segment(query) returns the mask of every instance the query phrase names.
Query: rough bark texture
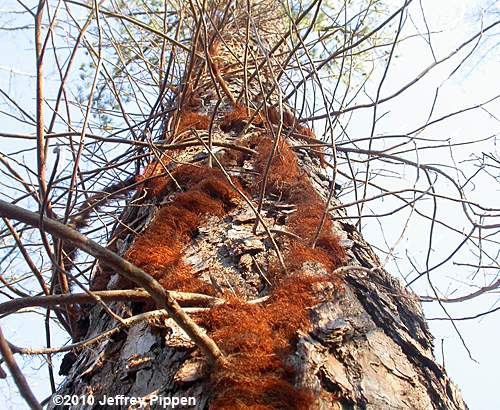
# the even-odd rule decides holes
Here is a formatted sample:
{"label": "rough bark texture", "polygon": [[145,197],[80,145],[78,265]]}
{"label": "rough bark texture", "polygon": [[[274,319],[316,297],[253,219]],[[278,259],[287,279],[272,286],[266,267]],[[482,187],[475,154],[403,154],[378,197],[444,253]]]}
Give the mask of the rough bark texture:
{"label": "rough bark texture", "polygon": [[[294,374],[294,385],[313,392],[311,409],[465,409],[466,405],[441,366],[436,363],[432,351],[432,340],[417,299],[383,269],[374,269],[370,272],[348,269],[335,280],[322,282],[316,304],[309,309],[310,327],[299,329],[288,360]],[[209,408],[213,394],[209,368],[195,346],[169,318],[139,323],[113,337],[76,352],[76,360],[58,394],[64,394],[148,397],[154,395],[196,397],[196,410]],[[240,299],[253,300],[269,294],[270,266],[277,263],[276,253],[267,235],[260,228],[257,234],[252,233],[256,215],[245,201],[239,200],[224,216],[204,215],[196,234],[182,250],[183,262],[192,267],[192,272],[214,290],[213,294],[223,298],[237,292]],[[213,141],[245,145],[248,140],[261,138],[266,126],[252,125],[240,136],[238,126],[224,126],[224,115],[235,108],[203,58],[193,61],[194,70],[187,81],[197,77],[198,90],[190,90],[192,103],[197,113],[213,115],[217,100],[216,86],[224,98],[218,109],[212,129]],[[245,39],[246,13],[243,4],[223,27],[225,43],[218,41],[216,68],[232,96],[237,96],[244,87],[242,71]],[[261,48],[271,49],[284,31],[278,7],[271,8],[269,0],[252,4],[252,16],[261,36],[258,41],[254,31],[247,66],[249,76],[256,70],[252,56],[262,55]],[[351,223],[335,217],[346,216],[340,208],[331,213],[332,227],[347,255],[344,265],[374,268],[379,266],[379,259]],[[284,254],[292,241],[288,233],[287,221],[297,206],[269,195],[264,200],[262,214],[267,226],[273,228],[274,237]],[[329,176],[318,158],[305,149],[296,148],[299,169],[325,202],[330,188]],[[122,221],[138,231],[146,230],[158,209],[171,201],[171,195],[145,198],[141,206],[131,206],[123,212]],[[97,306],[89,310],[89,329],[84,339],[92,338],[115,326],[116,321]],[[258,107],[263,98],[263,92],[274,86],[268,66],[260,70],[261,80],[247,85],[248,106]],[[249,185],[263,165],[256,163],[254,155],[241,162],[225,162],[231,174]],[[206,164],[209,156],[201,146],[169,154],[178,161]],[[124,255],[134,240],[133,233],[122,232],[116,251]],[[124,317],[134,314],[138,307],[130,303],[111,304],[113,310]],[[304,263],[301,270],[318,276],[328,272],[320,262]],[[183,141],[197,138],[189,129],[170,138]],[[286,139],[289,146],[302,145],[304,141],[291,135]],[[107,287],[112,288],[121,282],[112,275]],[[221,159],[229,150],[213,148]],[[104,407],[81,404],[73,407],[85,409]],[[273,59],[276,74],[283,59]],[[268,101],[276,102],[279,90],[275,90]],[[274,125],[267,112],[268,129]],[[173,161],[167,165],[172,171],[177,167]],[[208,132],[200,126],[199,135]],[[240,330],[235,322],[234,333]],[[259,198],[254,191],[254,202]],[[335,199],[330,205],[339,205]]]}

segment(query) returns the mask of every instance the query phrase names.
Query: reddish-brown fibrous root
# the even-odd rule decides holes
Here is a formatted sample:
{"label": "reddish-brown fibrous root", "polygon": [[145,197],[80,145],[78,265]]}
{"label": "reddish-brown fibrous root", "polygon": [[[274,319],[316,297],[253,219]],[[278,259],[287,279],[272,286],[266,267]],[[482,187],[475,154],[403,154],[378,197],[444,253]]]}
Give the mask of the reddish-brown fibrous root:
{"label": "reddish-brown fibrous root", "polygon": [[[159,160],[154,160],[147,164],[142,175],[136,176],[136,182],[145,182],[138,187],[139,192],[145,189],[147,198],[157,198],[163,193],[172,180],[171,176],[167,173],[165,168],[170,161],[168,160],[167,156],[163,155],[160,162]],[[181,111],[178,120],[175,135],[179,136],[190,130],[206,130],[210,127],[211,119],[209,116],[195,112],[189,111]]]}
{"label": "reddish-brown fibrous root", "polygon": [[[212,370],[210,380],[212,387],[211,409],[306,409],[314,407],[314,396],[312,392],[295,386],[295,369],[288,360],[295,347],[299,330],[306,332],[310,327],[309,309],[322,301],[322,289],[333,283],[338,291],[341,287],[340,279],[324,274],[306,272],[305,262],[313,262],[322,266],[330,273],[345,260],[345,252],[333,230],[333,223],[330,217],[326,216],[321,232],[317,236],[317,228],[323,216],[325,204],[310,182],[309,178],[299,167],[297,157],[283,137],[279,136],[268,174],[265,194],[294,205],[296,209],[286,222],[288,229],[300,239],[286,239],[285,254],[288,276],[270,264],[268,271],[272,285],[267,302],[259,304],[249,304],[236,297],[229,297],[226,303],[203,313],[198,320],[226,356],[226,365]],[[198,278],[190,267],[182,261],[182,251],[196,233],[203,219],[209,215],[222,217],[235,206],[238,196],[221,171],[204,166],[184,165],[173,170],[171,176],[164,176],[160,164],[154,163],[147,166],[142,177],[149,180],[145,184],[149,196],[163,197],[169,193],[173,199],[160,209],[149,225],[134,241],[125,255],[127,259],[156,278],[166,289],[211,294],[212,286]],[[268,125],[277,125],[280,121],[300,134],[312,138],[315,134],[308,128],[301,126],[292,114],[285,112],[281,115],[274,109],[256,115],[252,109],[236,105],[222,120],[219,127],[225,132],[233,131],[240,132],[249,123],[263,129],[261,133],[245,140],[248,146],[258,152],[252,162],[257,175],[249,189],[257,196],[261,192],[266,165],[275,145]],[[178,122],[177,134],[192,129],[204,129],[209,127],[209,118],[196,113],[184,113]],[[242,165],[243,155],[232,156],[226,153],[222,158]],[[183,190],[174,194],[179,187]],[[315,239],[315,247],[310,246]]]}
{"label": "reddish-brown fibrous root", "polygon": [[[230,300],[225,304],[212,309],[204,315],[201,323],[228,358],[226,367],[214,369],[211,376],[214,394],[211,409],[303,409],[314,408],[314,394],[310,391],[296,387],[294,383],[295,369],[289,364],[289,358],[294,349],[298,330],[305,331],[310,327],[309,309],[321,301],[321,288],[332,282],[338,292],[342,287],[340,279],[327,275],[304,273],[304,262],[314,262],[323,266],[327,272],[331,272],[345,261],[345,252],[333,230],[333,221],[327,216],[313,249],[310,245],[316,235],[318,226],[323,216],[325,205],[319,194],[315,191],[307,175],[301,173],[295,154],[284,140],[280,138],[270,165],[266,187],[266,195],[272,195],[296,206],[296,211],[287,220],[288,229],[302,239],[291,239],[285,249],[285,259],[290,276],[284,278],[281,269],[269,266],[273,287],[268,301],[261,305],[250,305],[236,298]],[[264,171],[275,142],[264,131],[262,136],[247,141],[258,153],[254,161],[254,168],[258,177],[254,180],[253,188],[255,195],[261,191]],[[245,120],[242,111],[230,117]]]}
{"label": "reddish-brown fibrous root", "polygon": [[296,387],[294,383],[295,369],[288,361],[293,350],[298,330],[306,331],[310,326],[308,309],[318,302],[316,294],[325,281],[324,277],[305,275],[295,275],[280,282],[272,292],[267,302],[261,305],[249,304],[235,298],[228,300],[226,304],[213,308],[202,316],[201,321],[213,339],[228,358],[226,367],[214,369],[211,376],[214,395],[210,408],[219,410],[228,409],[309,409],[314,407],[314,396],[309,390]]}
{"label": "reddish-brown fibrous root", "polygon": [[185,191],[175,194],[173,201],[159,209],[158,213],[144,231],[135,240],[124,256],[131,262],[153,276],[165,289],[203,293],[212,293],[212,287],[194,276],[190,267],[182,262],[182,249],[189,242],[196,231],[203,217],[210,215],[221,217],[236,205],[237,193],[229,183],[221,171],[204,166],[184,165],[173,171],[171,180],[167,185],[166,189],[173,190],[175,185],[171,181],[175,180],[178,186]]}

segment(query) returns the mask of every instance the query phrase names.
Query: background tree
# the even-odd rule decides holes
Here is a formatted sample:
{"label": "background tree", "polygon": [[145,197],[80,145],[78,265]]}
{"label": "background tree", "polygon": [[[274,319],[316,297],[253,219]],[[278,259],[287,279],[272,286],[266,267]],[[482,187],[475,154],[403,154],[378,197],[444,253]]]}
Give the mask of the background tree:
{"label": "background tree", "polygon": [[[396,5],[379,2],[321,2],[278,4],[271,2],[192,2],[175,6],[158,2],[77,3],[43,2],[25,11],[34,23],[37,85],[36,116],[3,91],[10,113],[37,135],[4,132],[2,136],[37,152],[8,147],[0,159],[9,179],[4,193],[10,202],[38,212],[39,217],[2,203],[4,250],[2,265],[6,315],[27,307],[44,306],[47,349],[30,349],[2,343],[6,361],[27,400],[34,402],[9,353],[45,355],[53,392],[56,387],[52,356],[68,350],[62,368],[71,374],[62,392],[146,395],[154,393],[195,396],[201,408],[209,401],[215,406],[257,403],[282,408],[287,398],[291,407],[305,408],[306,403],[343,406],[464,408],[463,403],[432,354],[432,340],[415,298],[384,272],[384,266],[392,257],[398,263],[396,246],[390,245],[382,262],[360,236],[367,219],[399,214],[401,239],[415,224],[428,226],[423,262],[408,258],[415,268],[402,274],[406,284],[422,290],[424,301],[437,301],[449,319],[445,304],[484,296],[498,288],[497,271],[496,209],[469,197],[473,184],[494,176],[498,155],[487,147],[496,137],[458,142],[430,139],[427,132],[444,121],[474,109],[489,113],[497,95],[471,107],[439,115],[439,87],[420,127],[404,133],[379,135],[377,131],[385,116],[384,108],[452,59],[458,59],[449,76],[457,75],[496,28],[497,22],[488,23],[444,57],[434,49],[431,33],[423,33],[435,62],[397,87],[387,82],[399,51],[415,34],[405,30],[412,1]],[[456,297],[433,282],[450,263],[461,263],[469,252],[466,264],[476,273],[467,282],[478,289]],[[475,154],[460,168],[435,153],[442,148],[452,152],[456,144],[481,145],[482,155]],[[432,255],[438,228],[461,238],[448,254]],[[59,324],[77,344],[53,348],[51,323]],[[447,203],[457,204],[469,229],[450,223]],[[104,293],[100,289],[128,289],[131,284],[119,279],[120,271],[147,290]],[[96,241],[93,245],[50,220],[59,220]],[[108,255],[97,242],[143,269],[139,271]],[[43,81],[51,64],[59,78],[56,85]],[[175,319],[167,319],[163,311],[152,311],[151,297]],[[163,289],[180,292],[166,300]],[[344,206],[337,202],[335,189],[344,196]],[[79,66],[80,85],[71,79]],[[163,287],[151,282],[143,271],[155,277]],[[355,122],[370,125],[364,133]],[[22,162],[37,163],[36,172]]]}

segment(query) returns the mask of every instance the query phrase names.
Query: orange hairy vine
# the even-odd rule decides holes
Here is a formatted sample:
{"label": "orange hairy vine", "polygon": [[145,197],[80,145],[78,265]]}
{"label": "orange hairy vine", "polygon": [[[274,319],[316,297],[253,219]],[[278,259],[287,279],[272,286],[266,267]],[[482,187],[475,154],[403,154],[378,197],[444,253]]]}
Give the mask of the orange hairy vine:
{"label": "orange hairy vine", "polygon": [[[172,201],[167,205],[159,209],[157,214],[148,226],[135,240],[125,254],[125,258],[151,275],[166,289],[193,292],[212,293],[211,286],[195,277],[189,266],[182,262],[182,249],[191,239],[199,225],[202,218],[207,215],[222,216],[236,204],[237,193],[226,180],[222,172],[213,168],[190,165],[182,165],[172,172],[172,177],[184,191],[175,195]],[[174,185],[170,180],[165,189],[173,190]]]}
{"label": "orange hairy vine", "polygon": [[258,126],[263,126],[265,121],[264,117],[261,113],[255,114],[255,110],[241,105],[235,105],[233,110],[225,114],[222,121],[220,125],[221,131],[228,132],[232,130],[238,133],[242,131],[249,120],[253,117],[252,124]]}
{"label": "orange hairy vine", "polygon": [[175,134],[177,135],[181,134],[186,131],[191,130],[206,130],[210,127],[211,118],[206,115],[191,111],[181,111],[180,114],[177,127]]}
{"label": "orange hairy vine", "polygon": [[[317,239],[315,249],[309,246],[315,238],[317,230],[323,216],[325,205],[323,200],[313,187],[307,175],[300,173],[295,154],[284,140],[280,139],[270,165],[266,187],[266,194],[272,194],[284,201],[288,201],[296,205],[296,210],[288,219],[287,224],[291,231],[301,238],[302,242],[292,241],[291,245],[286,252],[286,260],[297,268],[297,265],[308,260],[319,262],[329,271],[341,265],[346,256],[337,236],[333,232],[333,221],[327,216]],[[259,177],[255,180],[254,187],[255,192],[260,192],[263,181],[263,174],[267,160],[271,154],[274,143],[270,137],[263,135],[256,147],[258,153],[256,158],[254,167]]]}
{"label": "orange hairy vine", "polygon": [[298,330],[306,331],[310,325],[308,309],[318,302],[317,289],[325,281],[325,277],[297,274],[281,282],[272,292],[268,301],[261,305],[251,305],[235,298],[228,300],[226,304],[218,306],[203,314],[201,320],[211,337],[218,345],[227,357],[227,366],[212,371],[211,380],[214,394],[210,408],[215,410],[230,409],[260,409],[265,410],[280,409],[310,409],[315,402],[311,391],[295,387],[295,376],[296,370],[289,359],[294,347]]}
{"label": "orange hairy vine", "polygon": [[[238,133],[242,131],[252,117],[252,124],[261,127],[268,127],[269,123],[274,126],[282,125],[289,130],[295,131],[295,136],[303,138],[307,140],[312,139],[316,139],[314,132],[309,128],[300,124],[299,120],[289,111],[284,109],[281,114],[277,108],[273,107],[267,108],[266,113],[260,112],[256,114],[256,110],[240,105],[235,105],[232,110],[225,115],[220,125],[221,130],[225,132],[234,131]],[[325,167],[326,162],[324,148],[318,148],[315,152],[319,157],[321,166]]]}
{"label": "orange hairy vine", "polygon": [[137,182],[144,182],[143,184],[141,183],[138,187],[139,192],[146,190],[146,198],[158,197],[163,191],[168,183],[168,178],[165,174],[165,168],[163,168],[167,165],[159,161],[153,161],[147,164],[142,174],[137,176],[136,179]]}
{"label": "orange hairy vine", "polygon": [[[296,387],[296,370],[290,360],[290,356],[294,349],[298,331],[306,331],[310,327],[309,308],[320,302],[321,286],[329,282],[334,283],[340,288],[340,280],[329,275],[312,275],[304,272],[304,263],[309,261],[321,264],[330,273],[345,260],[345,252],[333,230],[333,221],[327,217],[314,249],[309,245],[314,238],[324,211],[324,203],[307,176],[300,172],[296,155],[280,136],[268,173],[266,195],[271,194],[282,200],[295,204],[297,210],[288,218],[287,225],[292,232],[299,236],[302,240],[291,239],[285,250],[285,259],[290,276],[284,278],[280,270],[270,266],[268,270],[275,275],[272,279],[273,288],[268,301],[260,305],[251,305],[235,298],[228,300],[226,304],[213,308],[202,317],[201,323],[206,327],[209,334],[227,356],[227,367],[214,369],[210,376],[214,394],[210,409],[259,409],[263,410],[282,409],[306,409],[314,407],[314,394],[309,390]],[[271,138],[264,134],[247,142],[258,151],[253,163],[256,176],[252,188],[256,194],[261,190],[264,171],[274,144]],[[243,111],[239,110],[226,118],[244,121]]]}
{"label": "orange hairy vine", "polygon": [[[307,176],[299,168],[297,157],[285,140],[280,136],[270,165],[265,194],[295,205],[296,210],[287,220],[287,228],[301,239],[286,239],[285,256],[289,276],[284,276],[280,269],[275,269],[272,263],[268,267],[272,284],[268,300],[260,304],[250,304],[235,297],[229,297],[225,303],[202,313],[198,320],[226,356],[226,365],[212,369],[210,379],[212,390],[211,409],[259,409],[263,410],[284,409],[308,409],[314,406],[314,396],[311,391],[296,386],[297,371],[291,359],[296,343],[299,331],[307,332],[310,327],[309,309],[321,302],[322,286],[339,280],[328,275],[305,272],[304,262],[315,262],[323,266],[330,273],[345,260],[345,253],[333,231],[333,223],[328,216],[313,248],[311,246],[324,211],[324,203]],[[138,235],[125,254],[127,259],[153,276],[165,289],[209,294],[213,294],[213,286],[198,278],[182,259],[183,248],[191,241],[204,217],[210,215],[222,217],[236,205],[237,193],[227,181],[222,171],[204,166],[182,165],[172,170],[171,176],[163,176],[158,164],[148,164],[142,178],[149,179],[145,184],[149,196],[163,197],[171,193],[171,201],[159,209],[156,215],[144,231]],[[264,129],[245,142],[257,151],[253,161],[256,176],[250,188],[256,195],[262,189],[264,169],[275,144],[265,129],[275,117],[265,118],[259,113],[251,122]],[[221,120],[220,127],[224,132],[241,131],[255,112],[246,107],[236,106]],[[208,127],[210,118],[196,113],[183,113],[178,121],[177,132]],[[285,125],[306,133],[291,114],[282,116]],[[226,160],[242,161],[241,156],[225,156]],[[174,193],[178,187],[183,191]]]}
{"label": "orange hairy vine", "polygon": [[[162,161],[154,160],[147,164],[142,175],[136,176],[136,182],[145,182],[138,187],[138,191],[146,190],[146,198],[152,198],[159,197],[165,190],[172,178],[166,173],[165,168],[168,162],[163,164],[165,157],[163,155]],[[173,138],[190,130],[207,130],[209,127],[212,119],[206,115],[191,111],[180,111],[180,112],[177,122],[177,128]]]}

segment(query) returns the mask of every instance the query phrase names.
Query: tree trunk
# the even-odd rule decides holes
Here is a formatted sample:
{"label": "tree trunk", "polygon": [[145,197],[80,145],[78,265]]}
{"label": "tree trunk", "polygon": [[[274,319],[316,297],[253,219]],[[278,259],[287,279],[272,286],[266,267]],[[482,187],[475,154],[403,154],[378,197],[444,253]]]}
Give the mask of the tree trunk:
{"label": "tree trunk", "polygon": [[[380,261],[355,228],[333,197],[329,202],[335,209],[322,218],[332,185],[331,174],[323,165],[323,153],[305,147],[314,134],[296,120],[292,110],[282,105],[276,81],[287,61],[285,45],[274,51],[268,62],[264,59],[286,31],[282,10],[270,1],[252,2],[249,25],[246,2],[236,5],[223,18],[225,3],[193,31],[193,51],[175,101],[177,111],[164,122],[166,143],[189,143],[190,147],[165,152],[159,160],[151,161],[142,175],[143,184],[121,217],[122,228],[116,229],[110,247],[155,277],[166,289],[205,293],[226,301],[225,305],[186,307],[187,311],[219,346],[228,359],[227,368],[208,365],[202,354],[173,321],[161,314],[136,323],[110,337],[86,345],[64,363],[74,362],[57,394],[87,397],[71,408],[128,408],[124,400],[117,406],[96,404],[101,398],[123,396],[150,399],[151,408],[174,408],[154,401],[155,396],[167,398],[193,397],[197,403],[176,408],[359,409],[466,409],[460,394],[433,356],[431,337],[417,299],[379,266]],[[98,305],[88,309],[88,331],[82,339],[86,341],[118,325],[116,321]],[[131,285],[101,267],[95,271],[93,289],[122,288]],[[150,310],[151,306],[131,302],[109,304],[113,311],[124,318]],[[256,221],[256,212],[262,192],[261,221]],[[94,405],[88,400],[89,395],[96,397]],[[210,20],[220,27],[211,30]],[[219,171],[221,164],[230,176]],[[68,408],[51,404],[48,408]]]}

